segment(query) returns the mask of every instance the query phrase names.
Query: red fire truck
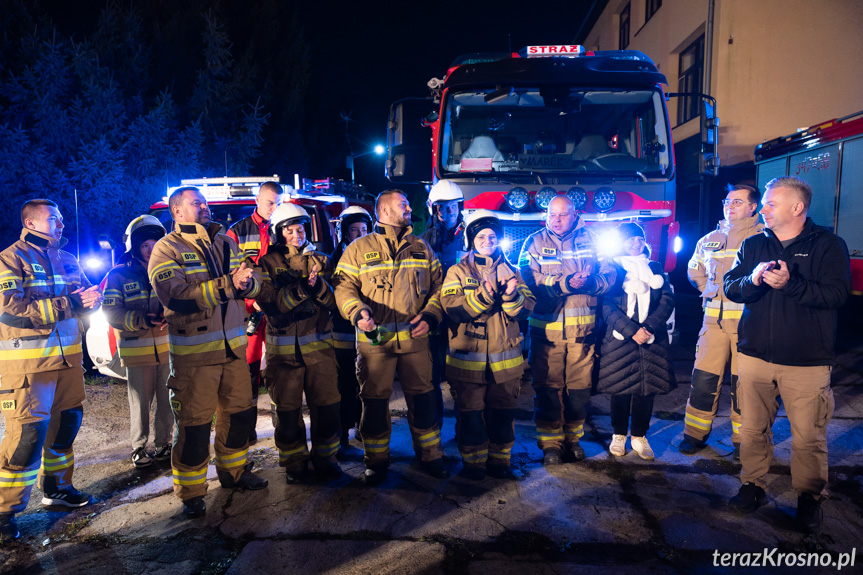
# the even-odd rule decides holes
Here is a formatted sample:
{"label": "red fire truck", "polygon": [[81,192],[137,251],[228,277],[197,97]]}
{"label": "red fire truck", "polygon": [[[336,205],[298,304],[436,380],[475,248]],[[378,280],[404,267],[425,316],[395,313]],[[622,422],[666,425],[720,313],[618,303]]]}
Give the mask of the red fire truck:
{"label": "red fire truck", "polygon": [[821,123],[789,135],[766,141],[755,148],[755,160],[758,186],[761,190],[767,182],[776,177],[797,176],[807,181],[813,187],[813,197],[808,214],[816,224],[829,227],[847,242],[850,256],[852,293],[863,296],[863,224],[863,196],[860,192],[863,181],[863,111],[855,114]]}
{"label": "red fire truck", "polygon": [[[391,181],[432,183],[445,178],[458,183],[465,195],[465,215],[479,208],[494,210],[505,223],[504,246],[515,259],[525,238],[541,226],[549,203],[558,194],[568,195],[589,225],[600,226],[600,237],[616,237],[604,232],[624,221],[638,221],[644,228],[655,259],[663,263],[667,272],[674,268],[681,244],[675,214],[676,176],[670,125],[662,85],[668,82],[647,55],[636,51],[586,51],[580,46],[529,46],[514,54],[472,54],[456,59],[443,79],[434,78],[428,83],[435,109],[427,99],[403,99],[392,105],[388,126],[387,176]],[[701,101],[702,121],[714,146],[716,132],[709,100],[699,94],[681,94],[689,106]],[[431,128],[431,151],[423,148],[430,135],[419,127]],[[716,168],[705,155],[707,170]]]}

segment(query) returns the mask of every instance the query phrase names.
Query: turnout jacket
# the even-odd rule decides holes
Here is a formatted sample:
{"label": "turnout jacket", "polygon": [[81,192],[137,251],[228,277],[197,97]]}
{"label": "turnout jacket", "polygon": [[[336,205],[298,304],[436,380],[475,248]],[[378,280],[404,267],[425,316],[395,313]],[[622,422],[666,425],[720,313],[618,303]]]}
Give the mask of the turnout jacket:
{"label": "turnout jacket", "polygon": [[[449,269],[442,287],[441,301],[448,318],[449,344],[446,361],[446,374],[448,379],[476,383],[485,383],[487,367],[491,370],[493,383],[501,383],[521,378],[524,368],[521,345],[523,338],[518,325],[519,320],[525,319],[533,310],[536,300],[518,272],[499,251],[494,257],[485,257],[472,252]],[[514,277],[518,280],[515,292],[507,297],[502,293],[506,290],[499,284]],[[482,283],[487,279],[499,292],[489,293]]]}
{"label": "turnout jacket", "polygon": [[18,240],[0,254],[0,352],[0,375],[17,375],[57,370],[82,364],[82,324],[80,318],[97,309],[89,310],[80,305],[80,300],[70,295],[80,287],[89,288],[90,284],[73,255],[60,249],[67,242],[65,238],[58,240],[47,234],[24,228]]}
{"label": "turnout jacket", "polygon": [[148,267],[150,281],[165,310],[169,334],[169,351],[172,364],[176,362],[186,368],[223,363],[234,357],[245,358],[246,337],[244,331],[246,318],[243,298],[253,298],[258,294],[260,287],[260,272],[256,270],[246,290],[236,291],[230,272],[239,268],[242,261],[247,261],[247,265],[253,265],[250,260],[246,260],[235,242],[225,234],[220,233],[221,225],[213,222],[206,228],[198,224],[176,224],[174,231],[158,241],[154,247]]}
{"label": "turnout jacket", "polygon": [[[544,228],[529,236],[525,242],[519,260],[521,274],[530,290],[538,300],[529,321],[531,337],[550,342],[559,342],[583,338],[593,333],[596,325],[597,297],[609,292],[617,280],[617,268],[597,255],[593,233],[585,227],[581,218],[569,233],[561,237]],[[592,274],[582,288],[574,291],[569,285],[569,280],[575,273],[586,270]]]}
{"label": "turnout jacket", "polygon": [[[278,362],[293,365],[311,365],[334,358],[330,311],[335,309],[335,299],[329,281],[332,271],[331,261],[328,256],[314,250],[314,246],[307,242],[302,248],[281,244],[271,245],[268,253],[259,260],[262,276],[262,286],[256,300],[266,315],[266,355],[268,364]],[[315,287],[308,286],[309,274],[316,264],[318,269],[318,278]]]}
{"label": "turnout jacket", "polygon": [[737,221],[721,220],[716,229],[700,239],[688,264],[687,273],[690,283],[700,291],[703,299],[704,322],[715,324],[722,322],[723,327],[735,329],[742,314],[743,305],[731,301],[726,297],[722,281],[724,275],[731,267],[741,244],[745,239],[763,231],[764,227],[757,213],[751,217]]}
{"label": "turnout jacket", "polygon": [[357,350],[363,353],[385,352],[408,353],[427,348],[427,334],[415,341],[410,334],[412,327],[409,321],[419,314],[423,315],[431,330],[435,329],[442,318],[440,291],[442,280],[441,266],[434,252],[427,242],[411,234],[412,227],[400,228],[377,223],[372,233],[357,239],[348,246],[337,267],[334,279],[336,301],[341,314],[355,326],[361,318],[361,311],[367,310],[379,328],[383,328],[383,343],[372,347],[364,332],[357,328]]}
{"label": "turnout jacket", "polygon": [[[847,246],[843,240],[824,227],[818,226],[807,216],[802,233],[784,248],[772,230],[768,229],[745,240],[738,253],[734,266],[723,276],[726,296],[731,300],[745,305],[738,329],[738,351],[770,363],[797,366],[833,365],[834,348],[837,319],[836,310],[844,304],[850,292],[850,267]],[[752,283],[751,274],[758,263],[781,259],[788,265],[791,277],[783,289],[775,289],[763,282],[758,287]]]}
{"label": "turnout jacket", "polygon": [[[107,321],[115,331],[119,355],[124,366],[131,366],[163,364],[168,362],[168,332],[157,327],[163,314],[163,307],[150,283],[147,270],[137,258],[132,257],[128,262],[117,266],[108,272],[105,282],[103,308]],[[156,314],[157,318],[149,318],[150,313]]]}

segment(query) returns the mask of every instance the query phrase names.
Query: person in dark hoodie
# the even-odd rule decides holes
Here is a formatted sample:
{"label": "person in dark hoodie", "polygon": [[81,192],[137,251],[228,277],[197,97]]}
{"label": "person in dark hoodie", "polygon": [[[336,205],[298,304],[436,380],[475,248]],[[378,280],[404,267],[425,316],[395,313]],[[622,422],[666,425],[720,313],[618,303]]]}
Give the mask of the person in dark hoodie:
{"label": "person in dark hoodie", "polygon": [[612,455],[625,456],[626,438],[631,426],[631,442],[633,450],[644,460],[654,460],[654,453],[646,437],[652,415],[655,395],[668,393],[677,387],[670,358],[669,341],[666,324],[674,308],[674,294],[660,264],[649,260],[649,253],[643,229],[637,223],[622,223],[618,229],[623,244],[621,253],[613,261],[625,272],[625,279],[615,292],[603,298],[602,313],[605,329],[600,351],[598,392],[611,394],[611,419],[613,434],[609,450]]}
{"label": "person in dark hoodie", "polygon": [[846,243],[826,228],[818,226],[807,216],[812,197],[812,187],[797,177],[780,177],[766,183],[761,212],[768,229],[743,241],[733,268],[724,275],[725,292],[729,300],[745,304],[738,330],[739,372],[738,394],[742,416],[741,437],[741,488],[728,504],[741,513],[753,512],[766,502],[765,479],[773,459],[772,428],[781,395],[791,429],[792,441],[791,469],[792,485],[798,495],[796,519],[800,528],[809,531],[817,529],[822,519],[821,503],[826,494],[828,474],[828,455],[826,429],[833,413],[834,401],[830,383],[838,309],[844,304],[850,291],[850,265]]}

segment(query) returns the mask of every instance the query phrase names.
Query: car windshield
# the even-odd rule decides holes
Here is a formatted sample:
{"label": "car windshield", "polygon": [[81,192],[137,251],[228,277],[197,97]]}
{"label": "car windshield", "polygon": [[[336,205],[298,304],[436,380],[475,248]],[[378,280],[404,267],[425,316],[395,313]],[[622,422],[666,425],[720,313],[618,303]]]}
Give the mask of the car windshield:
{"label": "car windshield", "polygon": [[578,89],[563,86],[534,87],[461,91],[448,93],[441,128],[441,169],[443,173],[477,174],[506,172],[508,176],[546,174],[579,177],[589,174],[618,177],[626,176],[667,179],[671,177],[669,137],[662,93],[658,90]]}

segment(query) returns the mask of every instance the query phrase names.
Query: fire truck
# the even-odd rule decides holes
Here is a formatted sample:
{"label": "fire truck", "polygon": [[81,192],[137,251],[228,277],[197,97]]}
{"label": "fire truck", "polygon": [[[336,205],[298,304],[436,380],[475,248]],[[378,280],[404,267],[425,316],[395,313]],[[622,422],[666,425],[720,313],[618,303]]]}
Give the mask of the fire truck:
{"label": "fire truck", "polygon": [[[671,133],[663,85],[668,82],[649,57],[638,51],[587,51],[581,46],[529,46],[516,53],[466,55],[454,60],[443,79],[434,78],[428,82],[432,98],[399,100],[391,107],[388,125],[387,178],[398,183],[422,182],[428,184],[448,178],[463,189],[465,215],[479,208],[495,211],[506,227],[502,247],[515,259],[525,238],[543,225],[548,204],[556,195],[567,194],[588,225],[596,226],[601,239],[617,237],[609,231],[623,221],[636,221],[644,227],[653,258],[664,264],[666,272],[674,268],[681,243],[675,213],[676,176]],[[700,94],[673,94],[687,97],[686,105],[701,105],[703,141],[713,147],[702,147],[702,166],[715,173],[718,162],[715,155],[716,136],[715,101]]]}
{"label": "fire truck", "polygon": [[813,195],[808,214],[816,224],[830,228],[847,242],[850,258],[852,294],[863,295],[863,224],[863,196],[860,192],[863,181],[863,111],[855,114],[821,123],[785,136],[766,141],[755,148],[756,179],[759,190],[774,177],[797,176],[808,182],[813,187]]}
{"label": "fire truck", "polygon": [[[168,231],[172,230],[173,222],[168,205],[168,197],[177,187],[193,186],[198,187],[206,198],[211,212],[212,221],[222,224],[223,232],[239,220],[252,215],[256,207],[255,198],[261,184],[268,181],[279,182],[284,191],[283,201],[294,203],[302,207],[309,213],[312,223],[309,241],[315,245],[317,250],[329,254],[333,252],[337,243],[335,226],[341,212],[350,205],[359,205],[373,212],[373,200],[366,194],[364,186],[332,178],[317,180],[295,178],[295,186],[283,184],[277,174],[271,177],[234,177],[191,179],[181,180],[181,186],[169,188],[165,197],[151,206],[149,213],[157,217]],[[104,375],[125,379],[125,369],[120,364],[116,349],[115,335],[101,311],[92,314],[86,337],[86,345],[93,364]]]}

